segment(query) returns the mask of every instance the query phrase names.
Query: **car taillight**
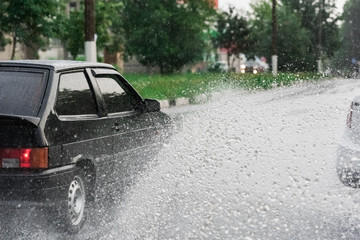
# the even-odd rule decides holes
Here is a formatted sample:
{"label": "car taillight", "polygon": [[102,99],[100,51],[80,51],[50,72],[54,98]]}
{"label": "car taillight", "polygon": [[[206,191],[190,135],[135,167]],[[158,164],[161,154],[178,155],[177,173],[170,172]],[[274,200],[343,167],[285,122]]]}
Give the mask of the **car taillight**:
{"label": "car taillight", "polygon": [[347,116],[347,120],[346,122],[348,127],[351,128],[352,120],[353,108],[354,102],[352,102],[350,106],[349,112]]}
{"label": "car taillight", "polygon": [[0,162],[2,168],[22,168],[43,169],[48,168],[48,148],[0,148]]}

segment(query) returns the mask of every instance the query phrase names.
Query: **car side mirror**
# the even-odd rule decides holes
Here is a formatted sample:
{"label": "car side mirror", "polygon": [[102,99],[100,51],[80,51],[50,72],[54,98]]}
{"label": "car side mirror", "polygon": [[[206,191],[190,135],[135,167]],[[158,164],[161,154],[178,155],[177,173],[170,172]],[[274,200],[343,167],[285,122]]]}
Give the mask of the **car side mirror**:
{"label": "car side mirror", "polygon": [[145,103],[146,111],[149,112],[159,112],[160,110],[160,104],[157,100],[149,99],[145,99]]}

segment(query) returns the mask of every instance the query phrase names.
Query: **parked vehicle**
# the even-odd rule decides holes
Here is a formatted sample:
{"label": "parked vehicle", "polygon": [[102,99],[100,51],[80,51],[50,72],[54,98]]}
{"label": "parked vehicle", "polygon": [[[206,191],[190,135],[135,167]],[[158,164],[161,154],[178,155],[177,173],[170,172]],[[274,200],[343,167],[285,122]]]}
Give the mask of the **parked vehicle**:
{"label": "parked vehicle", "polygon": [[209,72],[225,73],[229,71],[229,67],[227,63],[228,62],[222,61],[218,61],[210,65],[209,70],[208,68]]}
{"label": "parked vehicle", "polygon": [[339,144],[338,150],[337,163],[337,171],[339,178],[345,185],[357,188],[360,187],[360,96],[356,96],[351,104],[349,112],[347,116],[347,127],[341,140]]}
{"label": "parked vehicle", "polygon": [[243,64],[241,64],[240,68],[240,72],[243,73],[250,73],[255,74],[259,73],[259,66],[252,60],[250,60],[248,61]]}
{"label": "parked vehicle", "polygon": [[240,68],[240,72],[243,73],[249,73],[256,74],[267,71],[269,69],[269,65],[265,62],[267,60],[262,60],[263,58],[261,59],[256,56],[252,59],[248,60],[241,64]]}
{"label": "parked vehicle", "polygon": [[172,125],[171,119],[160,111],[160,104],[155,100],[143,99],[132,87],[110,64],[64,61],[47,61],[25,60],[23,61],[8,61],[0,62],[0,204],[10,204],[15,201],[30,204],[41,204],[57,209],[60,213],[65,231],[74,233],[80,230],[86,218],[88,202],[99,201],[110,191],[123,188],[127,181],[144,168],[148,160],[152,159],[168,136]]}

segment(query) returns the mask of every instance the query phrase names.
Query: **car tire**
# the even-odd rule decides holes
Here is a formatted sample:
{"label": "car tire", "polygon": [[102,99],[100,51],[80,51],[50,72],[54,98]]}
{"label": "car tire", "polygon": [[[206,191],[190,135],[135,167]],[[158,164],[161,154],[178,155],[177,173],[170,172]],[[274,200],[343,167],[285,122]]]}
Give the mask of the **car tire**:
{"label": "car tire", "polygon": [[360,178],[359,174],[355,172],[355,173],[350,171],[346,171],[339,167],[337,167],[337,172],[339,180],[346,186],[349,187],[356,188],[360,188]]}
{"label": "car tire", "polygon": [[79,232],[82,228],[85,222],[87,215],[87,201],[89,197],[87,183],[84,172],[79,169],[77,169],[67,187],[67,191],[64,195],[64,200],[60,209],[60,216],[61,222],[60,227],[66,232],[72,234]]}

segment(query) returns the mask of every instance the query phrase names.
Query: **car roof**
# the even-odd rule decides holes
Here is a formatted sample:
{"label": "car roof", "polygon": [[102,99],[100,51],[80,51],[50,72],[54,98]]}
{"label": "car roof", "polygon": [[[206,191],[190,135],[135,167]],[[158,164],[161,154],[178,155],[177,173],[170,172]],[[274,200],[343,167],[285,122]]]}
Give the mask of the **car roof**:
{"label": "car roof", "polygon": [[104,63],[90,62],[81,61],[59,60],[9,60],[7,61],[0,61],[0,67],[8,66],[11,67],[25,67],[48,68],[52,69],[56,72],[66,70],[72,69],[89,67],[94,68],[100,68],[98,67],[114,69],[112,65]]}

